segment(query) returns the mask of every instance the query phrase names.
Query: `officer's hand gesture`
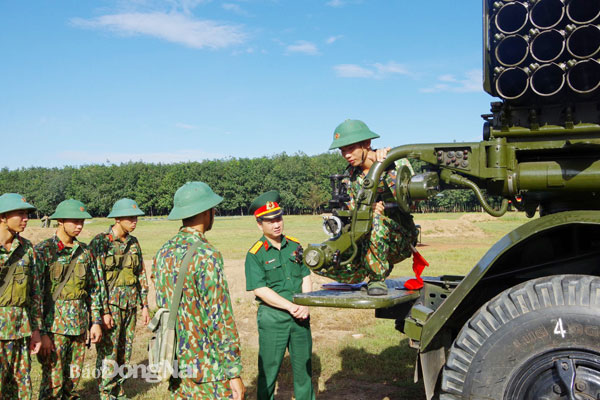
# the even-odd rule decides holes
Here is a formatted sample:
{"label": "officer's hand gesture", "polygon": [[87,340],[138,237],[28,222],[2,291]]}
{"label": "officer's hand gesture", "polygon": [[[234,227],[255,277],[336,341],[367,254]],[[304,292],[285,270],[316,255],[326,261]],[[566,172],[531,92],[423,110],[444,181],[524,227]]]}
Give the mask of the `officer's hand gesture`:
{"label": "officer's hand gesture", "polygon": [[47,335],[42,335],[41,340],[41,345],[40,352],[39,350],[40,355],[45,357],[50,356],[51,352],[55,351],[55,347],[53,342],[51,338]]}

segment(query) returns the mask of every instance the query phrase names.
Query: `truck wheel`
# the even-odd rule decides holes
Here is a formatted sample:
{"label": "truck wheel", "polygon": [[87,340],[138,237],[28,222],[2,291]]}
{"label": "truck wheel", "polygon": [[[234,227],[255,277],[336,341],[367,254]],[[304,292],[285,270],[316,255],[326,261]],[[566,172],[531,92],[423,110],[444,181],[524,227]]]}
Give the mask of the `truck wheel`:
{"label": "truck wheel", "polygon": [[558,275],[535,279],[506,290],[482,306],[464,326],[449,351],[446,364],[443,371],[440,400],[477,399],[533,400],[576,399],[600,399],[600,278],[581,275]]}

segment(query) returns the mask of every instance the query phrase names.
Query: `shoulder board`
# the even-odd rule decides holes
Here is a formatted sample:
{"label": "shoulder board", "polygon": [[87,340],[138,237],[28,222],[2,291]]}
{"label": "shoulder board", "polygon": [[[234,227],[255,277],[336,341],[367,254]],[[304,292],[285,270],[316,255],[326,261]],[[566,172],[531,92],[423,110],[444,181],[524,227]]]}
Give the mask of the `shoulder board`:
{"label": "shoulder board", "polygon": [[260,240],[259,239],[249,251],[249,253],[254,254],[256,254],[263,244],[264,243]]}
{"label": "shoulder board", "polygon": [[297,238],[285,235],[287,236],[284,236],[289,240],[297,243],[301,243],[300,242]]}

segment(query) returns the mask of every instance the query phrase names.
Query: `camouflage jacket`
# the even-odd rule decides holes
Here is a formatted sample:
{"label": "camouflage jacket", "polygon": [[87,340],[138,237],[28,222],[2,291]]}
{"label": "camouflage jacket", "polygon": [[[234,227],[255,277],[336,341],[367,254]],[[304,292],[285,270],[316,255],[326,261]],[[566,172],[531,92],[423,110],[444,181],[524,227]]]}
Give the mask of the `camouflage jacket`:
{"label": "camouflage jacket", "polygon": [[[102,310],[108,309],[108,305],[103,304],[103,299],[107,299],[103,288],[94,259],[85,244],[75,240],[73,247],[66,247],[56,235],[41,242],[34,248],[39,261],[42,265],[43,315],[42,331],[57,333],[65,335],[79,335],[87,331],[91,315],[91,322],[101,323]],[[72,256],[81,245],[84,251],[80,253],[78,260],[87,267],[85,276],[87,296],[83,299],[71,300],[52,300],[50,269],[53,263],[58,261],[66,267],[71,262]]]}
{"label": "camouflage jacket", "polygon": [[201,241],[191,259],[179,309],[176,328],[178,346],[176,353],[180,370],[191,366],[197,373],[193,379],[197,382],[221,381],[240,376],[242,367],[240,352],[240,343],[234,320],[229,292],[223,269],[223,260],[220,252],[207,241],[202,233],[191,228],[182,227],[174,237],[162,246],[155,257],[152,268],[152,276],[155,284],[157,307],[169,308],[178,277],[179,269],[186,252],[193,243]]}
{"label": "camouflage jacket", "polygon": [[28,299],[25,307],[14,307],[12,306],[0,307],[0,340],[9,340],[18,339],[29,336],[33,330],[40,329],[42,322],[42,292],[40,284],[41,270],[41,265],[37,259],[32,245],[30,241],[17,235],[13,239],[10,251],[8,251],[2,246],[0,246],[0,287],[3,283],[4,278],[8,270],[8,266],[15,261],[12,256],[19,247],[23,247],[24,253],[20,258],[19,263],[15,272],[14,278],[17,279],[17,275],[22,275],[26,276],[28,283],[27,289],[28,293]]}
{"label": "camouflage jacket", "polygon": [[[396,197],[396,180],[399,169],[403,166],[408,166],[412,174],[414,174],[412,167],[407,159],[399,159],[394,166],[394,164],[382,173],[377,191],[377,197],[376,201],[390,201],[390,196]],[[349,209],[354,209],[356,203],[356,199],[364,181],[365,175],[360,167],[355,167],[349,166],[346,170],[350,176],[343,179],[342,183],[346,185],[350,199],[346,204]]]}
{"label": "camouflage jacket", "polygon": [[[147,300],[148,286],[143,260],[141,248],[137,238],[131,235],[127,235],[125,242],[114,238],[111,226],[108,231],[99,234],[90,242],[89,247],[96,261],[99,272],[102,274],[102,279],[106,284],[105,291],[108,295],[108,299],[107,303],[118,307],[122,309],[135,308],[138,303],[141,307],[149,305]],[[132,285],[123,286],[115,285],[110,289],[111,283],[107,280],[106,271],[106,257],[115,254],[123,254],[127,250],[128,253],[137,257],[139,261],[139,265],[133,271],[137,281]],[[108,309],[103,313],[109,313]]]}

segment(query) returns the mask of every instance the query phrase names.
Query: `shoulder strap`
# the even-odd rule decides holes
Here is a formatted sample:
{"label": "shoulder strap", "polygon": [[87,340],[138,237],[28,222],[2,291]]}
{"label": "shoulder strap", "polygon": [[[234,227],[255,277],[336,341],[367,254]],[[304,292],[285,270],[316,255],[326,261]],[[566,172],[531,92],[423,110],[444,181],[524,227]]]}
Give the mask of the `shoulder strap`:
{"label": "shoulder strap", "polygon": [[82,247],[81,243],[74,253],[70,262],[66,273],[64,278],[56,288],[52,295],[52,298],[55,303],[59,296],[67,282],[70,278],[74,270],[78,258],[80,254],[83,250],[83,245]]}
{"label": "shoulder strap", "polygon": [[198,241],[191,245],[186,254],[183,260],[178,273],[176,286],[171,303],[169,310],[169,316],[167,324],[167,329],[174,329],[178,310],[182,296],[183,284],[187,275],[189,265],[192,257],[195,252],[196,248],[200,245],[201,241]]}

